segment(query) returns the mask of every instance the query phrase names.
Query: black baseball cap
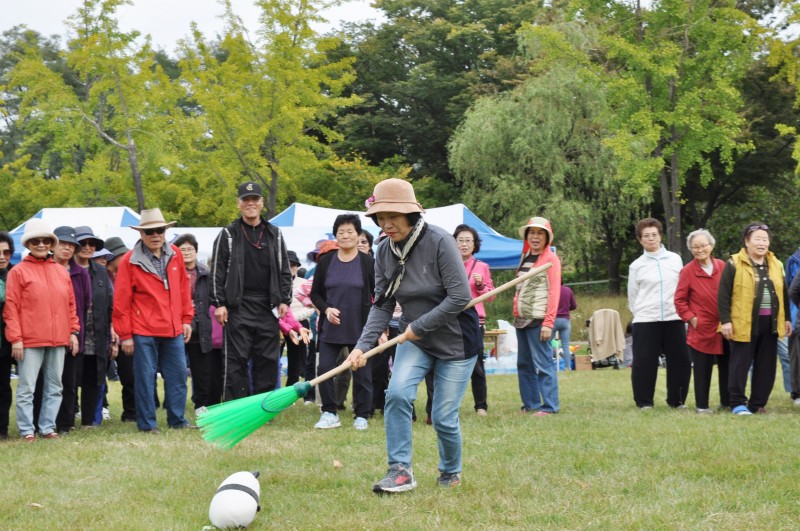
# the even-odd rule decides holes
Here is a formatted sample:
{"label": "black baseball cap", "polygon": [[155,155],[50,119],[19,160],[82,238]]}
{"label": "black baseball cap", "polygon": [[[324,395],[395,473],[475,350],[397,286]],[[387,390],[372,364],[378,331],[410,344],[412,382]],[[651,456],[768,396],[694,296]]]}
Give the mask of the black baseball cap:
{"label": "black baseball cap", "polygon": [[250,181],[243,183],[239,185],[238,190],[238,198],[242,199],[245,197],[254,196],[263,197],[262,192],[261,186],[257,183]]}

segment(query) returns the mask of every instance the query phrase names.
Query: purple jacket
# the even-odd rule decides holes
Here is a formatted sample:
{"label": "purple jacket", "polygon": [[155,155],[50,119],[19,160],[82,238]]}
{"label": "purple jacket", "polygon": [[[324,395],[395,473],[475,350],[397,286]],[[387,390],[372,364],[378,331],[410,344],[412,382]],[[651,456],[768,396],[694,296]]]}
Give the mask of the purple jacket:
{"label": "purple jacket", "polygon": [[575,299],[574,294],[569,287],[562,285],[561,287],[559,304],[556,316],[558,318],[570,318],[570,311],[577,309],[577,303]]}
{"label": "purple jacket", "polygon": [[91,280],[88,270],[80,266],[72,258],[69,263],[70,268],[69,272],[73,287],[76,303],[77,314],[80,324],[80,329],[78,338],[79,342],[79,352],[84,352],[85,332],[87,313],[91,303],[92,298],[91,287]]}

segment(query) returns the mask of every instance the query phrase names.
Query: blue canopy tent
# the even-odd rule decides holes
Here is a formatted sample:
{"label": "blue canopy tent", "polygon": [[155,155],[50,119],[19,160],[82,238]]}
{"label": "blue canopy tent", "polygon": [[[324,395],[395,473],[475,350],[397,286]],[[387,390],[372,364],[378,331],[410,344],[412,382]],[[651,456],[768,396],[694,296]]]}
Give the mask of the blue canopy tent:
{"label": "blue canopy tent", "polygon": [[[517,267],[523,245],[523,241],[503,236],[494,230],[461,203],[443,207],[426,209],[424,216],[425,220],[452,233],[459,224],[466,224],[476,229],[482,241],[481,250],[476,256],[487,263],[491,269],[513,269]],[[294,203],[282,212],[272,218],[270,222],[281,228],[290,249],[294,250],[302,257],[309,251],[313,250],[317,241],[323,239],[333,239],[332,228],[336,216],[350,211],[313,206],[300,203]],[[361,212],[357,212],[361,218],[363,227],[375,235],[379,234],[379,228]]]}

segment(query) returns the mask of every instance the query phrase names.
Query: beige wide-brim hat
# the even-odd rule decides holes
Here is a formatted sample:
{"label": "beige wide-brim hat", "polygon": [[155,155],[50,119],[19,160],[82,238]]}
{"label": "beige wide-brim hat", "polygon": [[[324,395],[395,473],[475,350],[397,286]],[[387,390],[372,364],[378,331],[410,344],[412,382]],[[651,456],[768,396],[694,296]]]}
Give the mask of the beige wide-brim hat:
{"label": "beige wide-brim hat", "polygon": [[21,239],[21,242],[24,247],[27,247],[27,242],[33,238],[52,238],[54,247],[58,243],[59,239],[54,233],[51,227],[45,222],[37,218],[35,218],[30,220],[26,223],[23,235]]}
{"label": "beige wide-brim hat", "polygon": [[553,243],[554,236],[550,221],[546,218],[542,217],[531,217],[524,226],[520,227],[518,232],[521,238],[525,239],[525,235],[528,228],[536,227],[544,229],[548,233],[549,237],[548,245]]}
{"label": "beige wide-brim hat", "polygon": [[418,212],[419,213],[424,213],[423,207],[417,202],[413,187],[410,183],[400,179],[392,178],[380,182],[375,186],[373,196],[368,199],[365,204],[367,207],[366,215],[368,216],[376,214],[380,212],[396,212],[406,214]]}
{"label": "beige wide-brim hat", "polygon": [[163,227],[168,228],[176,225],[177,221],[167,222],[165,219],[159,208],[143,210],[140,217],[140,225],[129,227],[136,230],[143,230]]}

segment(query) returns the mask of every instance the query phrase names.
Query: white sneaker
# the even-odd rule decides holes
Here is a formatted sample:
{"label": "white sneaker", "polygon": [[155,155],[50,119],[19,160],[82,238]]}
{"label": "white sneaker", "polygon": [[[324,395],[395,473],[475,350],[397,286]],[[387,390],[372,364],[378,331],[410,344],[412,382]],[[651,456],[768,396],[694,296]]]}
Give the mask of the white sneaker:
{"label": "white sneaker", "polygon": [[800,406],[800,397],[793,400],[794,405],[799,406]]}
{"label": "white sneaker", "polygon": [[356,417],[353,424],[354,429],[361,431],[364,431],[368,429],[368,422],[366,418],[360,417]]}
{"label": "white sneaker", "polygon": [[104,407],[103,409],[102,407],[102,419],[105,420],[110,420],[110,413],[109,409]]}
{"label": "white sneaker", "polygon": [[314,426],[315,429],[326,429],[337,428],[341,426],[341,424],[338,415],[327,412],[323,412],[318,422]]}
{"label": "white sneaker", "polygon": [[195,416],[196,418],[203,414],[207,412],[208,410],[206,406],[202,406],[200,407],[195,409]]}
{"label": "white sneaker", "polygon": [[77,410],[75,414],[75,419],[80,420],[82,418],[82,414],[80,410]]}

